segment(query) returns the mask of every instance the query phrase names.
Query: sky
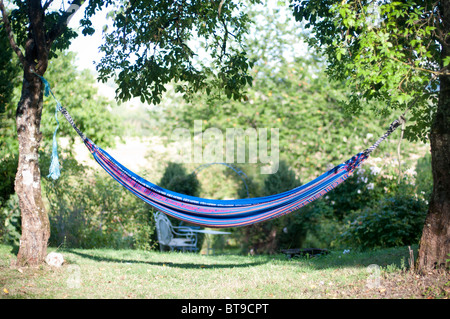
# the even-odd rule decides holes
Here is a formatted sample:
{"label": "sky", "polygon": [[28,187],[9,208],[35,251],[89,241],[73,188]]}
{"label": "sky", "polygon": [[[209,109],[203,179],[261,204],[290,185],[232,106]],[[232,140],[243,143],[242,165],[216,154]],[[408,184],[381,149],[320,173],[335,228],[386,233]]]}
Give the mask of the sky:
{"label": "sky", "polygon": [[83,18],[83,8],[81,8],[69,22],[69,27],[79,31],[79,36],[73,40],[69,50],[77,53],[77,66],[81,69],[88,69],[95,72],[95,67],[94,62],[99,62],[101,56],[98,49],[99,45],[103,42],[102,33],[103,26],[107,24],[106,13],[107,15],[107,10],[98,13],[91,18],[92,26],[96,30],[94,34],[90,36],[86,36],[82,35],[79,21]]}

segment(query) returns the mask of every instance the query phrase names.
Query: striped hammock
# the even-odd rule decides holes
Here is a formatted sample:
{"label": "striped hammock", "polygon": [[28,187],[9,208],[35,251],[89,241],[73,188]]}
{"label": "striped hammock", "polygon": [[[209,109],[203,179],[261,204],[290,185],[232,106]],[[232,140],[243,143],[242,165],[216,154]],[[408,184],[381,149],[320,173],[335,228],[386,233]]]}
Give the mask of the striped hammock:
{"label": "striped hammock", "polygon": [[[214,228],[223,228],[245,226],[273,219],[295,211],[321,197],[345,181],[368,157],[370,153],[402,123],[403,117],[393,122],[386,133],[372,146],[306,184],[278,194],[264,197],[229,200],[220,200],[199,198],[178,193],[162,188],[144,179],[131,171],[117,161],[105,151],[96,145],[77,128],[68,112],[57,100],[57,111],[61,112],[80,136],[98,164],[118,182],[129,191],[156,209],[168,215],[191,224]],[[51,91],[47,81],[41,77],[45,85],[46,96]],[[52,155],[57,156],[55,148],[56,144],[54,139],[54,149]],[[58,176],[59,170],[56,175],[50,174],[55,180]],[[59,162],[53,158],[52,163]]]}

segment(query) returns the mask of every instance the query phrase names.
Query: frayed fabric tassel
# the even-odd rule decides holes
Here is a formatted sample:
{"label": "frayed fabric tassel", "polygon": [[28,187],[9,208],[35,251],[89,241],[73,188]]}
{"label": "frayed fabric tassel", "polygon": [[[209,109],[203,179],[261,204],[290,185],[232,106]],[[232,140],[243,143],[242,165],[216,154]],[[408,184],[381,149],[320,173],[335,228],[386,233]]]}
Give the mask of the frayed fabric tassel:
{"label": "frayed fabric tassel", "polygon": [[41,79],[44,85],[44,94],[46,97],[51,93],[56,102],[55,118],[57,123],[53,136],[51,162],[49,170],[49,175],[46,177],[50,177],[54,180],[57,180],[60,176],[60,167],[57,149],[57,141],[56,136],[58,128],[59,128],[58,113],[61,109],[61,105],[54,95],[50,88],[48,81],[43,77],[34,72],[32,72],[36,75]]}
{"label": "frayed fabric tassel", "polygon": [[60,103],[57,100],[57,104],[55,112],[55,117],[57,124],[53,136],[52,152],[50,168],[49,169],[49,175],[46,177],[50,177],[54,180],[56,180],[59,178],[60,174],[60,167],[57,149],[57,141],[56,137],[57,131],[59,127],[59,123],[57,114],[61,107]]}
{"label": "frayed fabric tassel", "polygon": [[49,175],[46,177],[50,177],[54,180],[56,180],[58,179],[60,175],[60,171],[59,160],[57,151],[56,132],[55,133],[53,139],[53,147],[52,151],[51,162],[49,170]]}

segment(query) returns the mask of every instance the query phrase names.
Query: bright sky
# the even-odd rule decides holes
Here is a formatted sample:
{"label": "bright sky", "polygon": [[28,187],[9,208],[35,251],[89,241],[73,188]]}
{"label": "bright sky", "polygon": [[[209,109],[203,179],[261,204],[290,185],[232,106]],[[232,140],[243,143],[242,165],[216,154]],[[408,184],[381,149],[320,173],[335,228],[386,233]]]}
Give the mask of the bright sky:
{"label": "bright sky", "polygon": [[73,16],[69,23],[69,26],[76,30],[79,30],[80,34],[77,38],[73,40],[69,50],[77,53],[77,64],[79,68],[92,70],[95,73],[95,67],[94,62],[99,62],[101,56],[98,49],[99,45],[103,42],[102,35],[103,26],[107,24],[106,16],[107,12],[106,10],[98,13],[91,18],[92,26],[97,31],[91,36],[84,36],[81,34],[81,30],[79,22],[82,17],[83,19],[83,7]]}

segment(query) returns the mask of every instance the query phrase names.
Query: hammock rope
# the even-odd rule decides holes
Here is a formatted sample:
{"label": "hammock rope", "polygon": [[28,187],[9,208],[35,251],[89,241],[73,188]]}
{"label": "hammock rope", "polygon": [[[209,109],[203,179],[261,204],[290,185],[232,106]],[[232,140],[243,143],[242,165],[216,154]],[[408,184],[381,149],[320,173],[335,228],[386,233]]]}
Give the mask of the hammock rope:
{"label": "hammock rope", "polygon": [[369,156],[380,144],[382,142],[390,136],[398,127],[406,122],[404,115],[402,115],[397,119],[390,124],[390,126],[384,135],[379,138],[374,144],[363,152],[365,155]]}
{"label": "hammock rope", "polygon": [[[168,215],[188,223],[206,227],[217,228],[240,227],[273,219],[295,211],[321,197],[346,180],[369,156],[379,145],[385,139],[394,132],[396,128],[402,124],[404,120],[403,116],[393,122],[385,134],[381,137],[369,148],[307,183],[291,190],[274,195],[262,197],[227,200],[206,199],[177,193],[160,187],[146,180],[128,169],[84,135],[77,127],[67,110],[57,102],[57,111],[61,112],[80,137],[99,165],[114,179],[130,192],[156,209]],[[43,77],[39,76],[44,82],[46,88],[51,92],[48,83]]]}

